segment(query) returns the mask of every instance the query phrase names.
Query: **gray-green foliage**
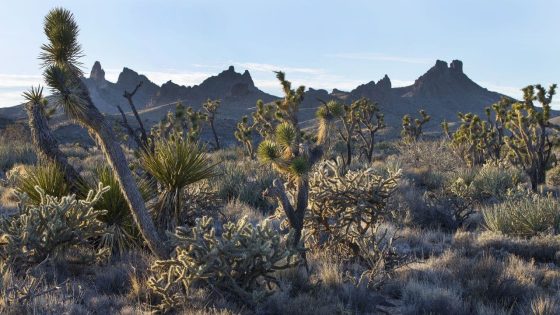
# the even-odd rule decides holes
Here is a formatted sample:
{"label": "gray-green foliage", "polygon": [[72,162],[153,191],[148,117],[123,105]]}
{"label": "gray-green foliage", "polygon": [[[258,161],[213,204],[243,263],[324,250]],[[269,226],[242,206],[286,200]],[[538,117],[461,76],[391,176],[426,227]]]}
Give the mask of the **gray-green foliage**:
{"label": "gray-green foliage", "polygon": [[169,309],[184,304],[188,298],[188,290],[194,286],[199,285],[217,290],[223,294],[234,295],[244,303],[253,304],[267,295],[265,284],[275,280],[271,275],[274,271],[290,267],[295,264],[298,256],[295,251],[286,246],[289,242],[276,231],[268,220],[256,226],[251,225],[245,217],[237,222],[229,222],[223,225],[222,234],[218,237],[212,218],[203,217],[196,220],[195,226],[191,228],[179,227],[174,234],[168,233],[171,241],[176,247],[176,255],[173,259],[156,261],[151,267],[152,275],[148,281],[149,288],[162,297],[160,308]]}
{"label": "gray-green foliage", "polygon": [[47,195],[41,189],[37,187],[41,200],[38,205],[28,204],[22,201],[18,214],[2,220],[0,226],[0,255],[5,259],[16,262],[19,266],[39,263],[48,257],[62,257],[69,249],[77,247],[91,247],[90,239],[101,236],[105,231],[105,224],[99,220],[100,216],[106,214],[106,210],[100,210],[93,208],[107,189],[100,184],[95,191],[90,191],[85,199],[77,199],[75,195],[66,196],[60,198]]}
{"label": "gray-green foliage", "polygon": [[544,233],[558,233],[560,221],[560,208],[557,199],[550,195],[544,196],[532,193],[520,193],[518,192],[507,198],[504,202],[482,211],[485,224],[488,229],[495,232],[500,232],[507,235],[528,237]]}
{"label": "gray-green foliage", "polygon": [[219,175],[210,183],[215,189],[218,197],[227,201],[234,199],[238,199],[243,202],[259,209],[265,209],[271,206],[269,202],[262,196],[262,192],[271,185],[275,175],[270,168],[259,165],[256,161],[231,162],[228,161],[221,164],[216,171]]}

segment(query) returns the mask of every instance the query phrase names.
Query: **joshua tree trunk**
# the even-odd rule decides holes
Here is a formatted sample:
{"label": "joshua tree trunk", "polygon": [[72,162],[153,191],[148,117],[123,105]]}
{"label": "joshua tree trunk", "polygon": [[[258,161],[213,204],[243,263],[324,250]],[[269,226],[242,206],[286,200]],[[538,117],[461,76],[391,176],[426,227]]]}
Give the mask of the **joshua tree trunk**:
{"label": "joshua tree trunk", "polygon": [[210,122],[211,130],[212,130],[216,145],[216,149],[219,150],[220,148],[219,137],[218,139],[217,133],[215,129],[214,122],[213,118]]}
{"label": "joshua tree trunk", "polygon": [[37,149],[40,159],[54,163],[64,172],[64,176],[67,182],[70,186],[73,193],[78,193],[80,184],[84,183],[83,180],[77,171],[69,164],[65,155],[59,149],[59,144],[57,140],[53,135],[50,129],[41,104],[34,101],[29,101],[25,106],[28,116],[28,122],[30,129],[33,143]]}
{"label": "joshua tree trunk", "polygon": [[143,199],[119,143],[115,137],[114,132],[101,113],[95,106],[90,97],[86,86],[79,78],[80,97],[83,101],[82,108],[71,115],[82,125],[89,130],[90,136],[94,137],[104,153],[110,166],[113,171],[131,211],[132,216],[145,241],[152,252],[160,258],[165,259],[169,257],[169,252],[160,238],[158,234],[152,219],[147,210]]}

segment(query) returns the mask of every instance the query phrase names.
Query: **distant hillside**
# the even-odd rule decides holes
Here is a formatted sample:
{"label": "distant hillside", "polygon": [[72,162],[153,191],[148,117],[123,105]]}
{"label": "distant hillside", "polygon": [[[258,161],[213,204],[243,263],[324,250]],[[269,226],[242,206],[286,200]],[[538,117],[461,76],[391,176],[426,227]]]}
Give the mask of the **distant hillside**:
{"label": "distant hillside", "polygon": [[[184,86],[168,81],[160,87],[145,76],[125,67],[115,83],[106,80],[104,70],[99,62],[95,62],[88,78],[84,79],[96,105],[104,113],[118,119],[117,105],[121,106],[125,111],[129,110],[126,100],[123,96],[125,90],[132,91],[139,82],[144,82],[134,97],[134,101],[140,112],[143,120],[149,125],[158,121],[170,110],[174,109],[176,102],[180,101],[187,105],[197,108],[208,98],[221,100],[219,128],[224,137],[231,138],[236,121],[243,115],[250,113],[257,100],[261,99],[267,103],[280,98],[264,92],[257,88],[249,72],[238,73],[232,66],[218,74],[208,78],[198,85]],[[438,128],[440,122],[445,119],[451,121],[456,120],[457,111],[482,113],[484,108],[499,100],[503,95],[483,88],[470,79],[463,71],[462,61],[454,60],[449,65],[444,61],[438,60],[433,67],[415,81],[412,85],[404,87],[393,87],[388,74],[377,82],[371,81],[361,85],[350,91],[314,89],[310,86],[306,93],[300,112],[300,122],[309,123],[314,119],[315,109],[324,101],[335,99],[347,103],[360,98],[365,97],[380,103],[387,122],[397,130],[403,115],[416,112],[420,109],[424,109],[433,117],[430,123],[432,129]],[[16,120],[26,118],[21,105],[7,108],[0,108],[0,115],[5,123],[6,119]],[[59,117],[59,122],[64,121],[64,117]]]}

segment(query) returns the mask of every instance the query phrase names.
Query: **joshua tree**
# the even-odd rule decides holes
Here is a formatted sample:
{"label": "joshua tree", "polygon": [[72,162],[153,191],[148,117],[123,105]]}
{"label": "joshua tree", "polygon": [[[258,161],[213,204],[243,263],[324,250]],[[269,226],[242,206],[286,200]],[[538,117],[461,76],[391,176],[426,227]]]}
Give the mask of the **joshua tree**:
{"label": "joshua tree", "polygon": [[254,126],[248,124],[248,116],[243,116],[240,122],[237,123],[236,130],[234,134],[237,140],[243,144],[248,155],[250,159],[254,159],[255,155],[253,144],[253,136]]}
{"label": "joshua tree", "polygon": [[[349,165],[352,160],[352,152],[353,142],[355,135],[355,129],[358,123],[356,115],[359,102],[354,102],[350,105],[343,105],[335,101],[329,101],[328,103],[324,103],[324,106],[319,109],[316,114],[320,122],[328,121],[334,118],[339,119],[340,123],[337,129],[339,135],[346,145],[346,158],[344,161],[345,165]],[[327,130],[318,132],[326,135],[328,131],[328,126],[321,124],[318,128],[326,128]]]}
{"label": "joshua tree", "polygon": [[[536,191],[538,185],[545,182],[545,172],[549,165],[552,155],[552,148],[558,141],[557,135],[551,133],[551,129],[559,130],[560,126],[554,124],[549,121],[552,99],[556,90],[556,84],[549,87],[548,91],[540,85],[530,85],[523,89],[524,94],[524,98],[523,102],[514,103],[507,112],[505,126],[510,133],[510,135],[504,138],[506,144],[510,152],[509,156],[513,162],[521,168],[527,174],[530,179],[532,189]],[[540,102],[542,109],[535,108],[534,101]]]}
{"label": "joshua tree", "polygon": [[[324,133],[329,128],[318,128],[324,132],[317,135],[317,142],[313,143],[303,136],[298,124],[297,114],[299,106],[303,99],[305,87],[301,86],[295,90],[291,88],[291,83],[285,80],[284,72],[277,72],[277,78],[281,84],[285,95],[283,99],[276,102],[276,117],[278,124],[275,129],[274,135],[271,135],[260,143],[257,153],[259,159],[262,163],[271,164],[276,171],[287,181],[287,185],[279,178],[275,179],[272,186],[266,190],[264,194],[278,199],[282,210],[286,217],[288,225],[294,230],[294,246],[299,245],[301,239],[305,213],[308,207],[309,182],[308,173],[313,165],[322,157],[324,141],[326,137]],[[290,189],[290,194],[287,193],[286,188]]]}
{"label": "joshua tree", "polygon": [[43,88],[39,86],[38,88],[31,88],[31,90],[23,94],[25,98],[28,102],[24,105],[28,116],[28,122],[31,132],[32,141],[37,150],[41,160],[53,163],[63,172],[65,180],[70,186],[70,190],[74,193],[78,193],[84,182],[78,172],[68,163],[67,158],[64,153],[59,150],[59,143],[52,133],[48,124],[46,108],[47,102],[42,93]]}
{"label": "joshua tree", "polygon": [[205,116],[206,119],[209,123],[214,137],[216,148],[216,149],[220,150],[220,145],[218,136],[215,127],[215,120],[217,112],[221,102],[220,100],[212,100],[208,99],[203,105],[204,110],[206,111]]}
{"label": "joshua tree", "polygon": [[402,126],[401,137],[405,143],[409,143],[416,142],[422,135],[422,131],[423,125],[430,121],[431,117],[423,110],[419,111],[421,117],[420,119],[416,118],[413,121],[410,115],[404,115],[402,119]]}
{"label": "joshua tree", "polygon": [[256,104],[256,111],[252,114],[253,122],[253,129],[257,131],[264,140],[274,135],[274,131],[278,121],[276,114],[276,107],[272,104],[264,104],[263,100],[258,100]]}
{"label": "joshua tree", "polygon": [[57,102],[65,111],[67,115],[88,130],[90,134],[100,146],[106,157],[108,162],[116,177],[129,206],[132,216],[148,246],[155,255],[162,258],[169,258],[169,252],[160,238],[149,214],[121,147],[110,125],[102,114],[95,106],[84,82],[79,60],[82,55],[82,50],[77,38],[79,29],[72,13],[66,9],[56,8],[47,13],[44,24],[44,31],[48,42],[42,46],[42,52],[40,58],[43,62],[45,80],[53,92]]}
{"label": "joshua tree", "polygon": [[384,120],[384,116],[380,111],[378,104],[369,100],[362,98],[356,102],[356,116],[358,124],[355,131],[360,144],[361,153],[365,156],[368,162],[371,162],[373,157],[373,151],[375,144],[375,134],[380,130],[386,127]]}

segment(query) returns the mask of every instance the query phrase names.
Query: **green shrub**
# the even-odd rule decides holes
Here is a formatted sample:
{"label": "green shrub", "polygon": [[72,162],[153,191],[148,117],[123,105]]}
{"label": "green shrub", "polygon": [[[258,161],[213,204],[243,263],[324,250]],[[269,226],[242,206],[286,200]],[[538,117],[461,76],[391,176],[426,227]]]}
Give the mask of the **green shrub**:
{"label": "green shrub", "polygon": [[21,201],[19,213],[13,217],[5,218],[0,222],[0,256],[4,259],[15,262],[17,266],[37,264],[47,258],[62,257],[69,249],[79,247],[91,247],[90,239],[101,236],[105,231],[105,225],[98,219],[107,211],[94,209],[94,205],[107,190],[100,184],[95,191],[90,191],[85,199],[79,200],[73,195],[60,198],[47,195],[40,187],[36,188],[40,198],[39,205],[27,204]]}
{"label": "green shrub", "polygon": [[491,197],[501,200],[505,198],[508,190],[514,188],[522,182],[523,174],[517,169],[513,167],[501,166],[497,166],[490,164],[485,164],[479,171],[473,179],[471,184],[474,190],[475,196],[479,199],[485,199]]}
{"label": "green shrub", "polygon": [[500,232],[507,235],[522,236],[528,237],[543,233],[558,232],[560,221],[560,211],[558,201],[550,195],[544,196],[536,194],[520,194],[522,195],[508,197],[504,202],[482,211],[485,224],[488,229],[495,232]]}
{"label": "green shrub", "polygon": [[560,165],[558,165],[548,170],[546,174],[546,183],[551,186],[560,186]]}
{"label": "green shrub", "polygon": [[[15,182],[16,191],[27,196],[29,201],[36,205],[42,202],[40,190],[49,196],[62,197],[70,194],[70,187],[66,181],[64,174],[60,167],[53,163],[46,162],[35,166],[26,167],[24,172],[16,176],[14,180]],[[41,189],[37,191],[36,186]]]}
{"label": "green shrub", "polygon": [[297,252],[284,245],[291,243],[274,230],[268,220],[257,226],[252,225],[244,218],[235,223],[231,222],[224,224],[221,236],[217,236],[213,220],[207,217],[203,217],[196,220],[196,225],[192,228],[179,227],[174,234],[169,233],[171,241],[176,247],[176,256],[170,260],[156,261],[151,268],[153,274],[148,281],[148,286],[156,293],[163,298],[159,308],[168,309],[184,304],[188,296],[187,292],[191,288],[198,285],[208,287],[223,294],[230,294],[235,296],[243,302],[250,305],[261,300],[266,294],[266,289],[264,285],[274,279],[271,274],[277,270],[287,268],[297,263]]}
{"label": "green shrub", "polygon": [[233,163],[229,162],[223,163],[217,171],[219,175],[211,184],[216,191],[218,197],[226,201],[237,199],[256,208],[263,210],[269,209],[271,206],[267,199],[262,196],[262,192],[271,185],[275,177],[274,173],[269,169],[260,165],[253,161],[243,161],[243,163]]}

